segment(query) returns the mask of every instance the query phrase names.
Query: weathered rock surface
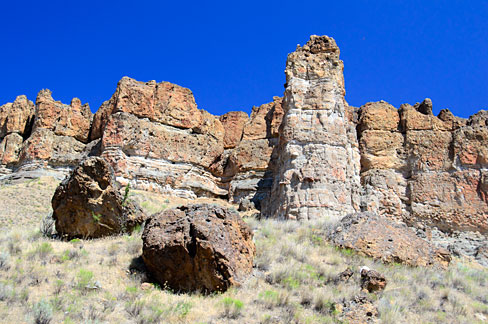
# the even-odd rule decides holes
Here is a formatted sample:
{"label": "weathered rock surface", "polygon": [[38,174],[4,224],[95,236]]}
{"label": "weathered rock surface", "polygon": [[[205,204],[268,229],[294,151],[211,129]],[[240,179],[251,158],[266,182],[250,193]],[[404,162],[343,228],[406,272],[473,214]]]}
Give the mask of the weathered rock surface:
{"label": "weathered rock surface", "polygon": [[225,291],[231,286],[240,284],[245,277],[251,273],[255,251],[251,230],[242,220],[237,212],[215,205],[202,204],[196,205],[184,206],[164,211],[160,214],[152,217],[146,225],[142,236],[143,240],[143,259],[147,267],[153,275],[161,284],[165,284],[177,291],[200,291],[204,292]]}
{"label": "weathered rock surface", "polygon": [[111,99],[103,104],[94,116],[93,127],[91,137],[93,139],[99,138],[103,135],[103,130],[108,121],[109,116],[117,112],[123,112],[128,113],[140,118],[147,118],[151,121],[179,128],[189,129],[200,126],[201,122],[201,113],[198,109],[192,93],[189,89],[167,82],[156,83],[155,81],[144,82],[140,82],[124,76],[119,82],[116,90]]}
{"label": "weathered rock surface", "polygon": [[361,280],[360,284],[362,289],[370,293],[381,291],[385,289],[387,282],[386,278],[381,274],[375,270],[363,269],[360,274],[361,276]]}
{"label": "weathered rock surface", "polygon": [[30,130],[32,126],[32,122],[34,115],[34,106],[33,102],[29,100],[23,95],[17,97],[13,103],[8,103],[0,107],[0,140],[9,134],[16,133],[20,135],[29,135]]}
{"label": "weathered rock surface", "polygon": [[413,266],[434,266],[447,267],[450,261],[450,255],[447,250],[435,247],[427,241],[417,237],[414,231],[410,229],[404,224],[395,222],[388,218],[371,213],[366,212],[364,213],[356,213],[350,214],[343,218],[331,234],[331,239],[333,243],[342,248],[347,248],[352,249],[362,254],[387,262],[392,262],[405,264]]}
{"label": "weathered rock surface", "polygon": [[119,192],[119,188],[114,179],[112,167],[103,159],[96,156],[85,160],[71,173],[70,177],[66,179],[58,186],[52,199],[53,215],[57,232],[61,235],[70,238],[76,237],[89,238],[95,238],[127,232],[131,232],[134,226],[143,222],[146,218],[141,210]]}
{"label": "weathered rock surface", "polygon": [[335,310],[338,314],[338,318],[346,323],[365,324],[378,323],[378,310],[374,303],[365,296],[355,296],[350,300],[344,300],[343,303],[335,305]]}
{"label": "weathered rock surface", "polygon": [[37,97],[36,102],[34,130],[40,129],[47,129],[53,131],[56,136],[67,136],[72,137],[83,143],[88,142],[92,118],[92,114],[88,104],[82,105],[78,98],[74,98],[69,106],[53,100],[51,91],[46,89],[40,91]]}
{"label": "weathered rock surface", "polygon": [[339,49],[332,38],[325,36],[311,36],[309,42],[289,55],[285,72],[287,81],[283,105],[284,115],[281,127],[280,140],[277,157],[277,166],[272,191],[264,212],[267,216],[289,219],[309,219],[322,217],[325,213],[339,218],[345,213],[359,210],[359,152],[353,124],[349,121],[344,95],[343,63],[339,58]]}
{"label": "weathered rock surface", "polygon": [[8,165],[13,164],[18,162],[23,140],[22,136],[17,133],[13,133],[6,135],[0,143],[0,165]]}
{"label": "weathered rock surface", "polygon": [[244,127],[249,120],[249,116],[245,112],[241,111],[232,111],[220,116],[219,119],[223,126],[225,131],[224,142],[224,149],[228,149],[236,147],[240,142],[244,131]]}

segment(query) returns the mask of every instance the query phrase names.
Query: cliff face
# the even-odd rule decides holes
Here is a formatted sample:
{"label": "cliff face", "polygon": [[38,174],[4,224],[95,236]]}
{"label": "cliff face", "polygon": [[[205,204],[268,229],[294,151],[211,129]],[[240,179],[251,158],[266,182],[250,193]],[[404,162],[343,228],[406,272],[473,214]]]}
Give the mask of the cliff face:
{"label": "cliff face", "polygon": [[488,129],[486,125],[487,112],[480,112],[466,120],[454,117],[448,110],[443,110],[437,117],[432,115],[432,104],[429,98],[413,107],[407,104],[402,105],[398,110],[384,102],[366,104],[360,108],[358,128],[361,156],[361,178],[364,190],[363,209],[398,218],[416,227],[420,227],[424,225],[435,226],[444,231],[465,230],[488,232],[487,179]]}
{"label": "cliff face", "polygon": [[432,103],[429,99],[413,106],[405,104],[398,109],[385,102],[368,103],[358,109],[348,106],[344,99],[343,63],[339,58],[339,49],[333,39],[325,36],[312,36],[309,42],[289,55],[286,68],[286,88],[284,97],[274,97],[272,102],[253,108],[250,118],[245,112],[230,112],[219,117],[198,109],[191,90],[166,82],[140,82],[126,77],[121,80],[111,98],[102,105],[95,115],[75,97],[69,106],[55,101],[48,90],[40,91],[35,104],[23,96],[0,107],[0,173],[6,178],[34,170],[57,170],[65,173],[88,156],[102,156],[113,166],[118,181],[123,184],[130,183],[131,187],[185,197],[209,196],[218,197],[237,203],[248,198],[267,216],[288,219],[310,219],[324,216],[341,217],[353,211],[372,211],[420,228],[435,226],[446,232],[471,231],[488,232],[488,112],[482,111],[467,120],[455,117],[446,109],[437,116],[432,115]]}
{"label": "cliff face", "polygon": [[281,128],[277,165],[272,191],[267,203],[265,213],[271,217],[299,219],[321,218],[325,214],[337,217],[359,210],[359,157],[358,146],[353,125],[347,118],[343,72],[343,64],[339,57],[339,50],[333,38],[312,36],[309,42],[289,55],[285,72],[286,76],[286,87],[283,106],[285,113]]}

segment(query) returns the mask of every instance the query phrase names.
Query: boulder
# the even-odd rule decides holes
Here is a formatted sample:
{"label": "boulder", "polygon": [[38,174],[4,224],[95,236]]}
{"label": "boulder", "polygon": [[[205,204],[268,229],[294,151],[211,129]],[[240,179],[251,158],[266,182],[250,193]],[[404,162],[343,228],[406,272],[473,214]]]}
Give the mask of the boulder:
{"label": "boulder", "polygon": [[237,212],[215,205],[201,204],[183,206],[164,211],[148,220],[142,236],[143,242],[143,259],[148,269],[157,281],[177,291],[201,291],[207,293],[217,291],[224,291],[234,285],[240,284],[245,277],[251,273],[255,251],[255,247],[252,239],[253,235],[250,229],[242,220]]}
{"label": "boulder", "polygon": [[119,191],[119,187],[114,180],[112,167],[103,159],[96,156],[85,160],[58,186],[52,199],[53,217],[57,231],[60,235],[70,238],[78,237],[85,238],[97,238],[131,231],[137,224],[141,224],[145,219],[143,212],[128,199],[127,195],[123,196]]}
{"label": "boulder", "polygon": [[387,283],[386,279],[383,275],[376,271],[365,268],[363,268],[360,273],[361,277],[361,289],[366,291],[370,293],[375,292],[381,291],[385,289]]}
{"label": "boulder", "polygon": [[332,231],[331,236],[332,242],[339,247],[351,249],[368,256],[390,263],[394,262],[414,266],[434,266],[447,267],[451,258],[449,252],[444,249],[437,248],[425,240],[417,237],[414,231],[410,229],[404,224],[395,222],[387,217],[381,216],[368,212],[350,214],[343,218]]}

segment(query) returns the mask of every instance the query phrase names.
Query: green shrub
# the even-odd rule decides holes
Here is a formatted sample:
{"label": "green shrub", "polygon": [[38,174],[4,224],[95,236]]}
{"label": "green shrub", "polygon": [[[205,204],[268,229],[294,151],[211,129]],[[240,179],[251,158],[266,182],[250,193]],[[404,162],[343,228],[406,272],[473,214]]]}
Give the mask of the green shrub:
{"label": "green shrub", "polygon": [[237,299],[234,299],[230,297],[226,297],[222,299],[223,308],[224,308],[223,312],[223,316],[227,318],[231,318],[234,319],[238,318],[241,314],[244,304],[243,302]]}
{"label": "green shrub", "polygon": [[37,303],[34,306],[32,311],[34,319],[34,323],[37,324],[48,324],[52,321],[53,313],[52,308],[50,304],[44,300],[42,300]]}
{"label": "green shrub", "polygon": [[84,269],[80,269],[76,276],[76,288],[82,292],[85,293],[90,289],[93,287],[93,279],[94,277],[93,272]]}

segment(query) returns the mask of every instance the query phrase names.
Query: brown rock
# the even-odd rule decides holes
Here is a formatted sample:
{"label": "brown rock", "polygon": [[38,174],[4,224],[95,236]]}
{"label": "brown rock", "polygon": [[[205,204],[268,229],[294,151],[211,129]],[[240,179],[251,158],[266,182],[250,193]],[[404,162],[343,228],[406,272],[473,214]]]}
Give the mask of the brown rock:
{"label": "brown rock", "polygon": [[252,239],[252,232],[237,213],[216,205],[196,205],[184,206],[168,210],[151,218],[146,225],[142,236],[143,240],[143,259],[148,269],[161,284],[166,284],[171,288],[177,291],[200,291],[205,292],[224,291],[233,285],[239,284],[245,277],[251,273],[255,248]]}
{"label": "brown rock", "polygon": [[138,156],[153,159],[163,159],[175,162],[190,163],[207,168],[223,153],[223,128],[220,134],[220,138],[206,134],[201,134],[193,133],[189,130],[178,129],[143,119],[138,118],[133,115],[125,113],[116,113],[110,117],[105,129],[102,141],[102,149],[117,147],[127,155],[132,156]]}
{"label": "brown rock", "polygon": [[414,176],[409,183],[411,195],[411,205],[412,213],[408,221],[414,225],[416,221],[422,222],[428,225],[435,226],[444,231],[451,232],[456,230],[467,231],[478,231],[481,233],[488,233],[488,210],[486,185],[483,184],[483,178],[479,170],[462,170],[464,171],[429,173],[424,173]]}
{"label": "brown rock", "polygon": [[454,116],[448,109],[442,109],[438,115],[437,117],[441,120],[447,125],[449,125],[450,130],[454,130],[466,125],[467,124],[467,120],[466,119]]}
{"label": "brown rock", "polygon": [[17,97],[13,103],[8,103],[0,107],[0,140],[9,134],[13,133],[17,133],[21,135],[27,134],[30,130],[32,121],[34,116],[34,106],[33,102],[29,100],[23,95]]}
{"label": "brown rock", "polygon": [[120,194],[118,186],[114,180],[113,171],[106,161],[98,157],[85,159],[71,174],[70,177],[66,179],[58,186],[52,199],[53,215],[57,232],[61,235],[68,237],[95,238],[127,232],[131,232],[134,226],[143,222],[145,218],[144,213],[128,199]]}
{"label": "brown rock", "polygon": [[338,275],[338,279],[341,281],[347,282],[354,274],[353,270],[352,269],[348,267],[347,269],[342,272]]}
{"label": "brown rock", "polygon": [[232,111],[220,116],[219,119],[223,126],[225,131],[224,144],[224,149],[232,148],[236,147],[240,142],[242,137],[245,124],[249,121],[249,117],[246,112],[238,111]]}
{"label": "brown rock", "polygon": [[367,324],[378,323],[378,310],[376,306],[365,296],[355,296],[350,300],[346,300],[341,304],[336,304],[335,309],[338,314],[338,318],[342,321],[346,323],[363,324]]}
{"label": "brown rock", "polygon": [[18,163],[20,151],[22,147],[23,138],[17,133],[11,133],[3,138],[3,139],[0,143],[0,165],[8,165]]}
{"label": "brown rock", "polygon": [[58,136],[70,136],[84,143],[88,142],[92,118],[92,114],[88,105],[89,104],[81,105],[81,101],[77,98],[74,98],[69,106],[53,100],[50,90],[45,89],[40,91],[36,100],[36,114],[34,124],[34,130],[41,128],[51,130]]}
{"label": "brown rock", "polygon": [[420,112],[410,105],[406,104],[402,104],[399,109],[400,115],[400,122],[402,131],[419,130],[452,130],[452,122],[445,122],[437,117],[429,114],[427,115]]}
{"label": "brown rock", "polygon": [[379,130],[366,130],[361,133],[359,144],[361,155],[361,171],[364,172],[371,169],[391,169],[398,170],[404,168],[406,164],[403,151],[404,141],[404,135],[398,132],[385,131]]}
{"label": "brown rock", "polygon": [[94,118],[91,138],[94,139],[101,137],[105,125],[108,121],[110,115],[117,112],[125,112],[141,118],[148,118],[149,120],[184,129],[193,128],[200,126],[201,120],[201,113],[198,109],[192,93],[189,89],[167,82],[156,83],[155,81],[144,82],[140,82],[124,76],[119,82],[116,90],[111,99],[103,103]]}
{"label": "brown rock", "polygon": [[387,283],[386,279],[383,275],[378,272],[374,270],[364,269],[362,269],[360,275],[361,273],[361,288],[366,291],[370,293],[375,292],[377,292],[385,289]]}
{"label": "brown rock", "polygon": [[333,243],[342,248],[347,248],[355,250],[362,254],[387,262],[392,262],[406,264],[412,266],[431,266],[435,265],[443,267],[447,267],[450,261],[450,254],[445,250],[436,248],[428,242],[416,236],[414,232],[403,224],[397,223],[383,216],[379,216],[368,212],[360,213],[350,214],[343,218],[335,229],[331,234],[331,239]]}
{"label": "brown rock", "polygon": [[24,143],[21,150],[19,159],[22,164],[36,161],[55,166],[76,166],[81,160],[87,156],[86,145],[80,142],[73,137],[67,136],[56,136],[53,131],[38,127]]}
{"label": "brown rock", "polygon": [[471,167],[481,167],[485,168],[488,167],[488,127],[462,127],[453,133],[454,138],[453,142],[454,155],[461,165]]}
{"label": "brown rock", "polygon": [[284,113],[282,106],[282,97],[274,97],[273,102],[262,105],[258,107],[253,107],[250,120],[245,126],[243,134],[243,139],[247,140],[264,139],[278,136],[278,132]]}
{"label": "brown rock", "polygon": [[425,115],[433,115],[433,106],[432,102],[430,98],[427,98],[423,100],[422,103],[417,103],[414,107],[417,111]]}
{"label": "brown rock", "polygon": [[414,172],[425,171],[441,171],[450,169],[452,166],[452,159],[450,155],[450,148],[452,141],[452,136],[451,132],[445,131],[423,130],[419,131],[407,131],[406,138],[406,151],[408,155],[408,162],[410,165],[410,169]]}
{"label": "brown rock", "polygon": [[398,129],[400,119],[398,110],[396,108],[384,101],[377,102],[371,102],[364,105],[360,107],[360,111],[359,124],[361,131],[368,130],[395,131]]}

